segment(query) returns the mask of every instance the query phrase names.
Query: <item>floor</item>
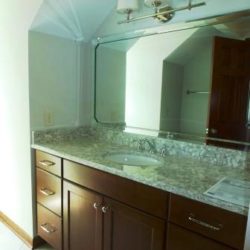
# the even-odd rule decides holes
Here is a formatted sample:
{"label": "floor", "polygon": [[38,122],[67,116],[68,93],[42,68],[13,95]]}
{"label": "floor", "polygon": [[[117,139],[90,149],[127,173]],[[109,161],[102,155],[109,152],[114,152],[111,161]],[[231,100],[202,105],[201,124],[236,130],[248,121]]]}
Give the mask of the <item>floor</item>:
{"label": "floor", "polygon": [[[0,221],[0,249],[3,250],[30,250],[18,237],[3,224]],[[47,245],[36,249],[39,250],[53,250],[53,248],[52,248]]]}

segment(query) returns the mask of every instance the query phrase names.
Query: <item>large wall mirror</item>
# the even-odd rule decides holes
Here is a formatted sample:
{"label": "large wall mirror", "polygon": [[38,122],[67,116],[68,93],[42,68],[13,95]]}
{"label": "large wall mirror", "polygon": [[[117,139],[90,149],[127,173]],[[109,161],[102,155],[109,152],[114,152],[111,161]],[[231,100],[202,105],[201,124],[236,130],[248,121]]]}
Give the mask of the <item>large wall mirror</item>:
{"label": "large wall mirror", "polygon": [[[249,143],[250,116],[249,105],[250,65],[250,16],[241,17],[237,18],[225,18],[226,22],[218,22],[213,25],[208,25],[145,36],[101,43],[96,48],[95,114],[96,120],[102,123],[125,124],[127,129],[142,129],[143,133],[153,135],[166,134],[185,138],[186,134],[192,138],[199,138],[205,143],[213,144],[219,146],[231,147],[243,149]],[[227,141],[233,141],[236,143],[229,145]]]}

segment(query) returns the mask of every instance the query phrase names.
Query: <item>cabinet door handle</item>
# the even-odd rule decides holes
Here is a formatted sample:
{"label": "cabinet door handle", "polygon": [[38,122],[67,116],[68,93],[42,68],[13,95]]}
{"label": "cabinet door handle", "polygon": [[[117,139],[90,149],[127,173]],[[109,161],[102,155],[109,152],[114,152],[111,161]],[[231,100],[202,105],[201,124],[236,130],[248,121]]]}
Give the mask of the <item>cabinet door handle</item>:
{"label": "cabinet door handle", "polygon": [[48,234],[54,233],[56,230],[56,228],[55,228],[48,223],[47,223],[40,225],[40,228],[45,232]]}
{"label": "cabinet door handle", "polygon": [[47,196],[51,196],[55,194],[56,193],[46,188],[41,188],[40,191],[43,195]]}
{"label": "cabinet door handle", "polygon": [[97,204],[99,203],[94,203],[93,206],[93,208],[97,210],[101,205]]}
{"label": "cabinet door handle", "polygon": [[102,212],[105,213],[107,213],[109,209],[109,207],[107,206],[103,206],[102,208]]}
{"label": "cabinet door handle", "polygon": [[207,228],[214,231],[219,231],[224,227],[222,226],[224,225],[220,224],[217,226],[211,225],[207,223],[200,220],[196,219],[194,214],[190,214],[190,217],[189,215],[188,220],[192,222]]}
{"label": "cabinet door handle", "polygon": [[45,167],[49,167],[55,165],[55,163],[51,161],[47,160],[42,160],[38,162],[40,164]]}

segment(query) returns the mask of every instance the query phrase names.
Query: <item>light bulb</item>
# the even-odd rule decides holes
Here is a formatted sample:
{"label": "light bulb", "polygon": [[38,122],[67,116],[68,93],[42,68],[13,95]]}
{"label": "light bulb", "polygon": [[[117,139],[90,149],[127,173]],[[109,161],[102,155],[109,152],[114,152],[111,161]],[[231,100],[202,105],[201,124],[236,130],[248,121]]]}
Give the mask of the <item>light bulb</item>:
{"label": "light bulb", "polygon": [[117,5],[117,12],[122,13],[126,13],[131,12],[138,9],[139,5],[138,7],[138,0],[118,0]]}

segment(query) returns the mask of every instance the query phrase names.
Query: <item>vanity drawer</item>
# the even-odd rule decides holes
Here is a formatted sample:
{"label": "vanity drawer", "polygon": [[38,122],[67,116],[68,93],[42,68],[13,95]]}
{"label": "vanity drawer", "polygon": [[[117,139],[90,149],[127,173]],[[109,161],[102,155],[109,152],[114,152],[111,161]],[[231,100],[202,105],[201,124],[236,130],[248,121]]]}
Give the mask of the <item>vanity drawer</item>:
{"label": "vanity drawer", "polygon": [[49,173],[38,168],[36,168],[37,191],[37,201],[60,216],[61,216],[62,192],[62,183],[61,179]]}
{"label": "vanity drawer", "polygon": [[98,170],[92,168],[87,166],[76,163],[66,160],[63,161],[64,174],[64,178],[72,182],[76,183],[94,191],[102,194],[124,203],[133,207],[139,209],[156,216],[167,219],[168,203],[168,193],[164,191],[133,181]]}
{"label": "vanity drawer", "polygon": [[190,231],[178,226],[169,223],[168,228],[168,232],[167,245],[166,250],[219,250],[235,250],[235,249],[217,242],[213,240],[196,233]]}
{"label": "vanity drawer", "polygon": [[49,172],[58,176],[61,176],[62,174],[61,168],[62,170],[61,163],[61,158],[59,157],[54,156],[44,152],[36,150],[36,166],[45,170]]}
{"label": "vanity drawer", "polygon": [[244,239],[246,226],[246,218],[245,216],[234,213],[209,205],[171,194],[170,199],[170,203],[169,220],[172,222],[190,230],[197,232],[207,237],[217,240],[237,249],[242,249],[244,243]]}
{"label": "vanity drawer", "polygon": [[42,206],[38,204],[37,205],[37,227],[38,235],[41,237],[57,250],[61,250],[62,248],[62,223],[61,218]]}

